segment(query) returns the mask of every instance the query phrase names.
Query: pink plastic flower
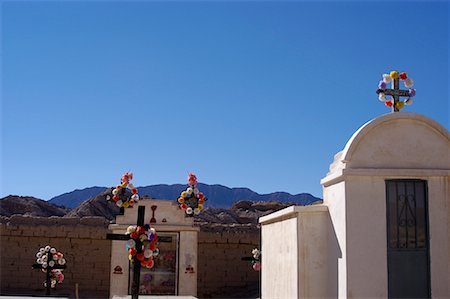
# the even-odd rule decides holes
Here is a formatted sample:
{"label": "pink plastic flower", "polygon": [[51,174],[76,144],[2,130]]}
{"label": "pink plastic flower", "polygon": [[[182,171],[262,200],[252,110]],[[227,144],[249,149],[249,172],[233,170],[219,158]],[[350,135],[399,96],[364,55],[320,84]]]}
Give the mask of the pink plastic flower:
{"label": "pink plastic flower", "polygon": [[261,263],[259,262],[255,262],[252,267],[254,267],[252,268],[256,271],[260,271],[261,269]]}
{"label": "pink plastic flower", "polygon": [[131,179],[132,181],[133,175],[131,172],[127,172],[122,176],[121,181],[122,183],[126,183],[128,184]]}
{"label": "pink plastic flower", "polygon": [[197,178],[195,174],[193,173],[189,173],[188,176],[188,184],[191,186],[195,186],[197,183]]}

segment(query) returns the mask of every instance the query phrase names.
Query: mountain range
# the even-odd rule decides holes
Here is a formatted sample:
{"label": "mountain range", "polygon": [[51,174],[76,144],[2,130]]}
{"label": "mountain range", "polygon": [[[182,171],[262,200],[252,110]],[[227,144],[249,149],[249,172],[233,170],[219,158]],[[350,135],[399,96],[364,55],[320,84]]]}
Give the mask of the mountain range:
{"label": "mountain range", "polygon": [[[268,201],[287,202],[302,205],[309,205],[322,200],[307,193],[302,193],[293,195],[285,192],[275,192],[267,194],[259,194],[247,188],[230,188],[222,185],[216,184],[211,185],[200,183],[197,186],[201,192],[203,192],[208,199],[206,203],[206,207],[221,208],[229,208],[235,203],[242,200],[259,201]],[[49,203],[72,209],[77,207],[85,201],[95,197],[106,191],[109,187],[100,187],[96,186],[83,189],[78,189],[71,192],[65,193],[50,199]],[[163,199],[174,200],[179,197],[181,192],[187,188],[187,185],[177,184],[168,185],[166,184],[153,185],[141,187],[137,187],[139,196],[146,196],[157,199]]]}
{"label": "mountain range", "polygon": [[[116,217],[120,212],[119,207],[106,199],[111,192],[112,188],[109,188],[97,196],[83,202],[77,207],[73,209],[69,209],[61,206],[57,206],[46,201],[32,197],[15,196],[11,195],[0,199],[0,221],[6,221],[14,215],[44,217],[67,217],[72,218],[93,217],[102,217],[114,223]],[[212,231],[216,232],[221,231],[230,225],[235,228],[239,225],[239,229],[250,230],[257,229],[258,221],[259,217],[269,214],[296,203],[292,203],[271,201],[255,201],[244,200],[236,202],[229,208],[207,208],[201,213],[193,218],[196,224],[204,231]],[[149,199],[143,195],[142,200]]]}

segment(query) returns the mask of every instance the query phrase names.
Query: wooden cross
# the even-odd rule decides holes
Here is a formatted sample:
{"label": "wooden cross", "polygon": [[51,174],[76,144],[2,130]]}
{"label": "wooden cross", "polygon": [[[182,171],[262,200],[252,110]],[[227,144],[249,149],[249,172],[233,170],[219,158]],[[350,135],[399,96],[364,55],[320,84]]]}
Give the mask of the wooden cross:
{"label": "wooden cross", "polygon": [[[133,276],[131,290],[132,299],[139,299],[139,292],[141,263],[135,258],[133,265]],[[145,206],[138,206],[137,226],[144,226]],[[107,234],[107,240],[122,240],[126,241],[131,239],[130,235],[120,234]],[[139,238],[136,240],[136,251],[137,251],[136,255],[142,252],[142,243]]]}
{"label": "wooden cross", "polygon": [[386,95],[391,95],[393,99],[392,112],[399,112],[399,110],[396,105],[399,101],[401,96],[405,97],[409,97],[409,91],[407,90],[401,90],[399,87],[399,78],[397,78],[392,80],[392,82],[391,89],[386,89],[382,92]]}
{"label": "wooden cross", "polygon": [[[46,269],[46,295],[48,296],[50,295],[51,285],[51,271],[55,269],[64,269],[67,267],[64,265],[60,265],[56,263],[54,264],[56,265],[52,266],[49,265],[45,268],[40,264],[36,263],[32,265],[32,267],[33,269]],[[47,261],[52,261],[53,259],[53,254],[49,251],[47,254]]]}

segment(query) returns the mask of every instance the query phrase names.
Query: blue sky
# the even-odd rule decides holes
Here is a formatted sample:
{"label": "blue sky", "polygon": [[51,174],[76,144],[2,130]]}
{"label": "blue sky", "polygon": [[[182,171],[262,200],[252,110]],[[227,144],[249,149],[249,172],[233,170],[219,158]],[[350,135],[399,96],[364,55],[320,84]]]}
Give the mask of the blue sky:
{"label": "blue sky", "polygon": [[375,91],[382,74],[394,69],[407,72],[414,80],[417,93],[414,104],[402,110],[427,115],[449,129],[449,1],[443,1],[276,1],[203,1],[157,2],[87,1],[31,2],[3,1],[1,7],[1,76],[1,197],[11,194],[34,196],[46,200],[62,193],[90,186],[114,186],[125,171],[135,172],[134,184],[138,186],[165,183],[185,183],[189,171],[195,172],[200,182],[235,187],[247,187],[259,193],[286,191],[294,194],[306,192],[322,198],[321,180],[326,174],[335,153],[341,150],[354,131],[366,122],[390,111],[378,99]]}

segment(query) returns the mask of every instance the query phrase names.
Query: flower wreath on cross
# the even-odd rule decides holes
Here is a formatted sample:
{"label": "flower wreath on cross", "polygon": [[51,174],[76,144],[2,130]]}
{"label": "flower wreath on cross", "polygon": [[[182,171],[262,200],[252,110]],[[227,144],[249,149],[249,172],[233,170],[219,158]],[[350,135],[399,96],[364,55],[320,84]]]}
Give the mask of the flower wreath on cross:
{"label": "flower wreath on cross", "polygon": [[[405,71],[399,74],[398,71],[391,71],[390,74],[383,74],[383,79],[379,82],[378,87],[377,93],[380,101],[385,103],[386,106],[395,108],[395,111],[399,111],[406,105],[412,105],[412,99],[416,94],[416,90],[412,88],[414,83],[412,79],[408,77]],[[403,81],[405,86],[409,90],[400,90],[398,84],[399,80]],[[391,83],[392,81],[392,88],[388,90],[386,84]],[[405,101],[398,100],[400,96],[406,97]],[[389,95],[393,98],[389,99],[386,99],[386,95]]]}
{"label": "flower wreath on cross", "polygon": [[[41,266],[42,272],[46,273],[50,267],[50,280],[51,288],[55,288],[57,283],[60,284],[64,281],[64,277],[63,270],[65,269],[52,269],[57,265],[63,266],[66,264],[66,260],[64,259],[64,255],[51,246],[47,245],[47,246],[40,248],[36,255],[36,263]],[[43,283],[44,287],[47,287],[47,283],[45,280]]]}
{"label": "flower wreath on cross", "polygon": [[[116,204],[117,206],[126,208],[131,207],[139,200],[138,190],[134,186],[130,181],[133,179],[133,173],[127,171],[122,177],[120,183],[112,191],[112,199]],[[110,200],[110,198],[108,195],[107,199]]]}
{"label": "flower wreath on cross", "polygon": [[251,262],[252,264],[252,268],[256,271],[260,271],[261,269],[261,252],[259,249],[255,248],[252,251],[252,258]]}
{"label": "flower wreath on cross", "polygon": [[204,204],[207,199],[204,195],[197,187],[197,178],[195,174],[189,172],[188,177],[188,186],[186,190],[181,193],[177,201],[179,205],[180,209],[184,210],[187,216],[193,217],[192,216],[200,214],[204,208]]}
{"label": "flower wreath on cross", "polygon": [[[149,226],[151,225],[147,224],[143,226],[128,226],[126,234],[130,235],[130,239],[128,240],[126,245],[128,252],[129,256],[129,260],[133,263],[137,261],[140,262],[142,267],[151,268],[154,266],[154,262],[153,258],[159,255],[159,249],[157,248],[158,236],[155,229]],[[137,248],[138,245],[141,248]]]}

